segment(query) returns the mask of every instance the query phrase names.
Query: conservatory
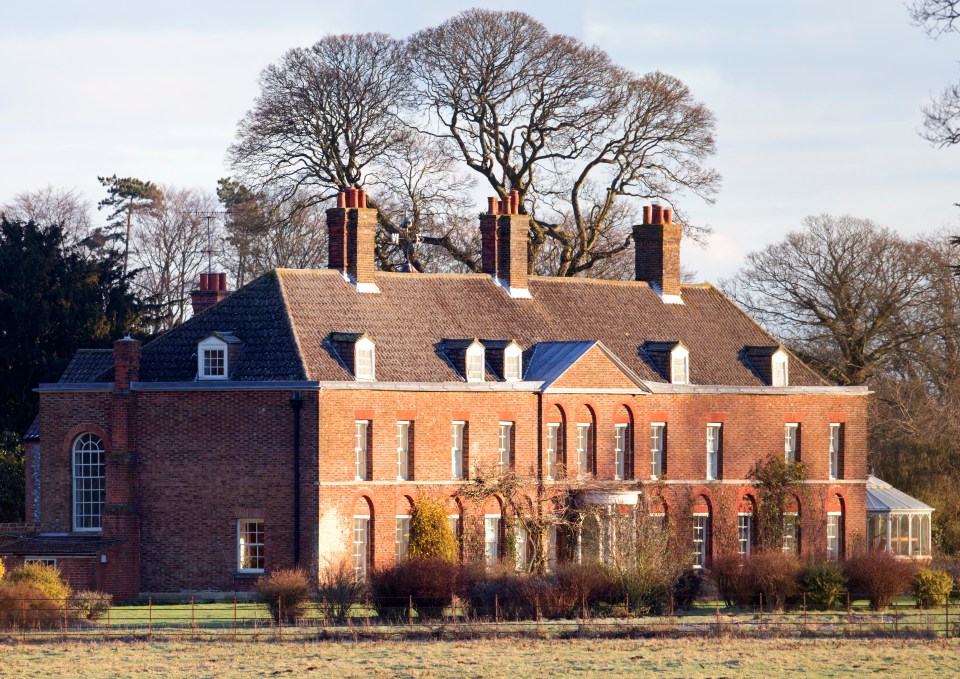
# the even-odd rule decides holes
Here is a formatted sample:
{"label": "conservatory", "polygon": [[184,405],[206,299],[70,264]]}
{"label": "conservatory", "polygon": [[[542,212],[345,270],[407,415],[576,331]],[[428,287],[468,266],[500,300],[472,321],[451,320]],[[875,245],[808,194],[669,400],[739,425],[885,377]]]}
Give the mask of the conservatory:
{"label": "conservatory", "polygon": [[904,493],[878,478],[870,475],[867,484],[867,519],[868,545],[872,548],[884,548],[898,556],[919,559],[931,559],[931,516],[934,509],[928,505]]}

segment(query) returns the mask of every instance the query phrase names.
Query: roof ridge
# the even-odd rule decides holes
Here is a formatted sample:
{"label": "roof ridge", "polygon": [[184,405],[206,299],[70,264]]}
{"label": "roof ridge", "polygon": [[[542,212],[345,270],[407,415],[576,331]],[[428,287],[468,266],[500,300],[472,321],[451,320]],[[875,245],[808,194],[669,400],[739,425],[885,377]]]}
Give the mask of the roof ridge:
{"label": "roof ridge", "polygon": [[288,302],[286,289],[280,274],[281,269],[276,269],[278,275],[274,277],[278,289],[285,318],[292,336],[297,354],[297,358],[299,362],[304,376],[307,380],[311,379],[309,368],[306,361],[305,362],[299,335],[295,326]]}

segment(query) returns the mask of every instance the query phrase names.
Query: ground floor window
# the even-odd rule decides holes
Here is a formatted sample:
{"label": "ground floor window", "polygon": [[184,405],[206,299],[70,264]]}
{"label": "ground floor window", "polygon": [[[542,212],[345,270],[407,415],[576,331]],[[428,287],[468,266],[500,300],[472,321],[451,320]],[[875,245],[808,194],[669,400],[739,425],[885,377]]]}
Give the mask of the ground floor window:
{"label": "ground floor window", "polygon": [[403,563],[406,559],[409,546],[410,536],[410,525],[411,517],[408,515],[398,515],[396,519],[396,563]]}
{"label": "ground floor window", "polygon": [[484,553],[486,565],[490,567],[496,565],[499,557],[499,547],[500,525],[501,515],[485,515],[485,528]]}
{"label": "ground floor window", "polygon": [[238,570],[242,572],[263,572],[265,560],[265,538],[264,521],[260,519],[240,519],[238,523]]}
{"label": "ground floor window", "polygon": [[746,513],[740,513],[738,516],[738,554],[741,556],[749,556],[751,549],[752,527],[752,514]]}
{"label": "ground floor window", "polygon": [[57,561],[55,558],[35,557],[26,557],[24,560],[24,565],[37,564],[53,568],[57,568]]}
{"label": "ground floor window", "polygon": [[838,512],[830,512],[827,517],[827,555],[829,559],[836,560],[840,558],[841,552],[842,530],[842,515]]}
{"label": "ground floor window", "polygon": [[547,571],[551,573],[556,571],[558,543],[558,528],[555,523],[551,523],[547,529],[547,544],[546,563]]}
{"label": "ground floor window", "polygon": [[931,557],[931,528],[929,513],[875,513],[868,517],[868,545],[873,549],[886,549],[898,556],[917,557]]}
{"label": "ground floor window", "polygon": [[514,525],[514,546],[516,567],[518,571],[523,571],[527,570],[529,556],[530,552],[528,542],[528,531],[521,521],[517,519]]}
{"label": "ground floor window", "polygon": [[785,513],[783,517],[783,551],[788,554],[794,555],[799,553],[799,535],[798,514],[794,513]]}
{"label": "ground floor window", "polygon": [[362,581],[366,579],[368,571],[368,562],[369,516],[354,516],[353,527],[353,564],[355,576],[358,581]]}
{"label": "ground floor window", "polygon": [[709,550],[709,514],[695,514],[693,517],[693,564],[695,568],[704,568],[707,564],[707,557]]}

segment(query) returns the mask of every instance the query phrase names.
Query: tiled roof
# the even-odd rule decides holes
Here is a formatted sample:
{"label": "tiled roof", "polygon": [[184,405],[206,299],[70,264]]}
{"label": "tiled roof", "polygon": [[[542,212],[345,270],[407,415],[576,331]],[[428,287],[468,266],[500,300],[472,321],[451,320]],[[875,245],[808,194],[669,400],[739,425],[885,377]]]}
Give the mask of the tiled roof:
{"label": "tiled roof", "polygon": [[23,437],[23,441],[40,440],[40,430],[39,425],[40,419],[38,414],[33,420]]}
{"label": "tiled roof", "polygon": [[76,353],[59,380],[62,383],[76,383],[111,382],[113,378],[113,353],[111,349],[81,349]]}
{"label": "tiled roof", "polygon": [[98,536],[40,536],[23,537],[0,545],[0,554],[22,556],[77,556],[98,555],[110,546],[123,542],[125,538],[105,538]]}
{"label": "tiled roof", "polygon": [[[645,342],[682,342],[690,352],[690,380],[692,384],[758,386],[764,384],[743,358],[744,347],[778,343],[718,290],[708,285],[683,285],[683,304],[664,304],[655,290],[645,283],[600,281],[588,279],[531,277],[528,285],[533,299],[512,299],[485,274],[453,274],[377,273],[374,278],[381,294],[360,293],[335,270],[280,270],[263,275],[237,292],[144,347],[141,365],[141,381],[187,381],[195,379],[197,343],[214,332],[233,332],[243,343],[237,364],[231,371],[233,380],[246,381],[314,380],[319,381],[353,381],[329,340],[332,333],[365,333],[376,345],[376,379],[384,382],[462,382],[463,378],[445,356],[444,338],[514,339],[526,350],[541,342],[599,342],[641,380],[664,382],[640,351]],[[791,386],[817,386],[825,383],[796,358],[791,363]]]}

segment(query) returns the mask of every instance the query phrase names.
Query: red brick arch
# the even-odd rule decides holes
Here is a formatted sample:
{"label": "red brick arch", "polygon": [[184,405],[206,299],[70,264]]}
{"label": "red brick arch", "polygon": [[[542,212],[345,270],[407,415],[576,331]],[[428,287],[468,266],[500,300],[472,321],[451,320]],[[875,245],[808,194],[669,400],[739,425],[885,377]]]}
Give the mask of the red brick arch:
{"label": "red brick arch", "polygon": [[635,414],[631,406],[626,402],[620,402],[614,406],[612,413],[612,422],[615,424],[633,424],[636,418]]}
{"label": "red brick arch", "polygon": [[65,437],[62,445],[63,449],[69,453],[72,452],[74,441],[81,435],[87,433],[92,433],[98,436],[103,443],[105,453],[111,452],[111,444],[109,435],[100,427],[91,423],[82,423],[71,428]]}

